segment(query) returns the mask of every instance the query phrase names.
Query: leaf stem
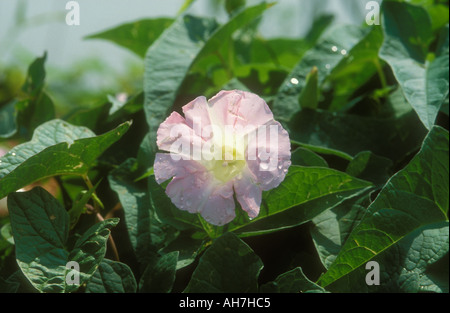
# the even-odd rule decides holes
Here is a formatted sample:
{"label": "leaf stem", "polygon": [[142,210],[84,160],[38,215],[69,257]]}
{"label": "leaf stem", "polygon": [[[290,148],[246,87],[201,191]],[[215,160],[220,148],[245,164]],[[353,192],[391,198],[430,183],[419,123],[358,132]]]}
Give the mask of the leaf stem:
{"label": "leaf stem", "polygon": [[[114,255],[115,260],[119,262],[120,260],[118,252],[117,247],[111,233],[110,234],[108,240],[111,248]],[[101,222],[105,220],[102,215],[98,212],[97,212],[96,216],[99,221]]]}
{"label": "leaf stem", "polygon": [[385,89],[388,87],[387,82],[387,80],[382,68],[382,67],[378,58],[375,58],[374,60],[374,64],[375,64],[380,81],[383,89]]}

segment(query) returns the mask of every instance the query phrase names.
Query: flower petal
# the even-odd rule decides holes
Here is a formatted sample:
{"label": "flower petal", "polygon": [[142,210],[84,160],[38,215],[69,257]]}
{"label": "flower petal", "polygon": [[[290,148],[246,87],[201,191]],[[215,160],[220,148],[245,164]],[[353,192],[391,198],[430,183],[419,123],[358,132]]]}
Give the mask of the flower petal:
{"label": "flower petal", "polygon": [[[210,186],[212,179],[210,174],[205,170],[197,170],[199,171],[189,173],[184,176],[176,176],[168,185],[166,189],[166,193],[171,199],[172,203],[180,209],[185,210],[191,213],[196,213],[201,212],[207,199],[210,195],[212,191]],[[195,163],[195,161],[189,161]]]}
{"label": "flower petal", "polygon": [[[254,175],[262,190],[269,190],[278,186],[284,179],[289,167],[291,164],[290,158],[291,158],[289,135],[279,122],[274,121],[270,124],[260,128],[256,136],[257,140],[250,140],[247,149],[246,155],[247,165]],[[265,138],[261,135],[265,132]]]}
{"label": "flower petal", "polygon": [[201,156],[202,138],[196,135],[191,127],[187,124],[185,119],[177,112],[173,112],[159,127],[157,133],[157,145],[159,149],[173,153],[186,160],[199,159]]}
{"label": "flower petal", "polygon": [[205,220],[211,224],[215,225],[220,226],[224,225],[232,221],[235,217],[235,203],[233,197],[233,183],[229,182],[228,184],[217,186],[211,193],[204,204],[204,206],[201,211],[201,215]]}
{"label": "flower petal", "polygon": [[153,165],[155,179],[159,185],[170,178],[175,177],[183,177],[188,175],[195,174],[200,172],[204,172],[207,170],[201,164],[195,161],[191,160],[174,160],[173,155],[166,153],[157,153],[155,157],[154,167]]}
{"label": "flower petal", "polygon": [[215,116],[215,121],[223,126],[230,125],[238,129],[245,129],[245,133],[246,133],[261,125],[271,122],[273,119],[273,115],[270,109],[264,100],[255,94],[248,92],[236,90],[230,91],[222,91],[209,100],[210,114]]}
{"label": "flower petal", "polygon": [[193,129],[196,135],[203,138],[204,140],[208,140],[211,136],[204,137],[206,132],[203,132],[203,129],[211,124],[211,122],[208,110],[208,102],[204,96],[200,96],[195,99],[181,108],[184,114],[186,119],[186,123],[189,127]]}
{"label": "flower petal", "polygon": [[234,185],[234,190],[236,194],[236,198],[241,205],[242,209],[248,213],[249,218],[253,218],[257,217],[260,211],[260,207],[262,198],[262,191],[260,187],[256,184],[256,178],[248,168],[242,173],[242,177],[235,178]]}

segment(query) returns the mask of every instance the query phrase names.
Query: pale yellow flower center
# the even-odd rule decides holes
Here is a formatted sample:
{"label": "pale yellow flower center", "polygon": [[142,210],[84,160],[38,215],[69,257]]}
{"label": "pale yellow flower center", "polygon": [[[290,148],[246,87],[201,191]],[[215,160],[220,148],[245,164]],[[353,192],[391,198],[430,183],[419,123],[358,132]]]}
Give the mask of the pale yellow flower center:
{"label": "pale yellow flower center", "polygon": [[241,173],[246,164],[243,154],[238,152],[235,148],[231,149],[230,147],[226,146],[222,150],[222,160],[213,160],[211,169],[216,179],[223,182],[227,182],[229,181]]}

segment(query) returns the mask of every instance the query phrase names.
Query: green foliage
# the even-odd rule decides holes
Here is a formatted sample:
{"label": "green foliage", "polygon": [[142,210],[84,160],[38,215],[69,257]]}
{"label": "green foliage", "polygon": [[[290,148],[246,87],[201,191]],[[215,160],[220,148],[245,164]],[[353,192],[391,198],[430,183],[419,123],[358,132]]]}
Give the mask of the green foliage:
{"label": "green foliage", "polygon": [[[264,1],[250,7],[245,0],[214,2],[217,13],[224,13],[225,21],[192,14],[195,1],[186,0],[176,16],[139,19],[84,37],[90,40],[105,40],[141,57],[142,68],[134,78],[107,75],[123,88],[93,91],[81,83],[87,70],[108,78],[96,61],[67,71],[53,81],[46,66],[47,54],[36,58],[22,76],[7,70],[0,72],[0,153],[7,152],[0,159],[0,292],[176,293],[213,292],[252,293],[361,292],[448,292],[449,209],[448,66],[448,3],[434,0],[382,1],[381,25],[365,25],[363,15],[359,26],[333,23],[333,16],[317,16],[303,37],[268,36],[260,31],[260,23],[273,12],[271,23],[284,23],[275,18],[279,6]],[[168,182],[157,184],[153,169],[158,126],[172,113],[202,94],[208,98],[221,90],[242,89],[261,95],[290,135],[292,164],[278,188],[263,192],[259,215],[251,220],[236,201],[236,219],[220,228],[207,223],[201,216],[177,209],[165,192]],[[366,284],[367,262],[376,261],[380,267],[380,285]],[[74,260],[80,270],[67,266]],[[80,279],[75,285],[69,280],[74,276]]]}
{"label": "green foliage", "polygon": [[[78,239],[73,248],[69,250],[66,246],[69,232],[69,216],[59,202],[55,199],[42,188],[37,188],[25,193],[12,193],[8,199],[8,206],[10,210],[13,234],[15,241],[17,261],[22,271],[35,288],[41,292],[71,292],[76,290],[81,283],[87,282],[94,273],[104,256],[106,249],[105,245],[109,234],[109,229],[117,224],[119,220],[110,220],[94,225],[84,233],[82,237]],[[69,271],[66,265],[70,261],[78,261],[80,265],[80,284],[73,285],[66,282],[66,277]]]}

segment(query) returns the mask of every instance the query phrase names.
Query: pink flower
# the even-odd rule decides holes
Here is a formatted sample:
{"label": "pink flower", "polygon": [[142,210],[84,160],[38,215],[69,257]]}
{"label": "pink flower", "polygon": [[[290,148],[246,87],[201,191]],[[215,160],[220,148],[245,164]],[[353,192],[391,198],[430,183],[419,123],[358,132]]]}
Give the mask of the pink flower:
{"label": "pink flower", "polygon": [[160,149],[170,153],[156,153],[154,168],[155,179],[160,184],[168,179],[173,178],[167,186],[166,193],[171,199],[172,203],[180,209],[193,213],[200,213],[205,220],[214,225],[223,225],[235,219],[235,205],[234,196],[251,219],[258,216],[261,204],[262,192],[276,187],[283,181],[291,163],[290,142],[288,133],[273,117],[272,113],[265,101],[253,93],[236,90],[232,91],[222,91],[208,101],[202,96],[197,98],[182,108],[185,117],[174,111],[160,126],[157,133],[157,144]]}

